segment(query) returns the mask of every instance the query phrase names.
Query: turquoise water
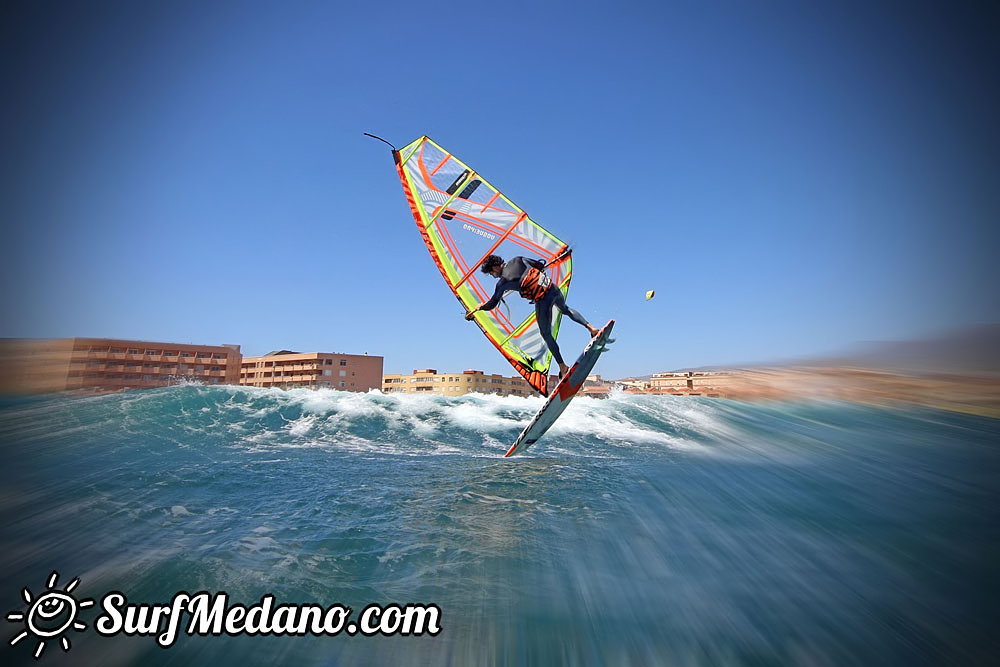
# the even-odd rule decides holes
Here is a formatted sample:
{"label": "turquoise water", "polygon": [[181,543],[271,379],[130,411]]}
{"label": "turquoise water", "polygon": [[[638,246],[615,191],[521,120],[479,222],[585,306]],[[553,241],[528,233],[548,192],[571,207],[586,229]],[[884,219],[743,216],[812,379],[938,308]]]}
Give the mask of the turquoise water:
{"label": "turquoise water", "polygon": [[150,637],[101,637],[93,629],[100,605],[78,612],[87,630],[68,632],[69,653],[49,639],[38,663],[31,658],[39,638],[6,645],[26,624],[7,620],[2,656],[6,664],[368,664],[435,665],[894,664],[989,663],[1000,651],[994,608],[1000,588],[1000,421],[943,412],[878,409],[841,403],[749,404],[709,399],[615,396],[607,400],[577,399],[548,435],[518,460],[501,457],[542,400],[471,395],[459,398],[184,386],[100,397],[7,399],[0,405],[2,565],[0,600],[5,612],[25,611],[22,588],[41,595],[52,570],[59,573],[58,588],[78,576],[77,600],[119,590],[133,603],[167,604],[178,591],[223,591],[246,606],[271,593],[280,603],[348,604],[357,614],[369,603],[435,603],[441,608],[441,633],[432,637],[204,637],[183,635],[167,650]]}

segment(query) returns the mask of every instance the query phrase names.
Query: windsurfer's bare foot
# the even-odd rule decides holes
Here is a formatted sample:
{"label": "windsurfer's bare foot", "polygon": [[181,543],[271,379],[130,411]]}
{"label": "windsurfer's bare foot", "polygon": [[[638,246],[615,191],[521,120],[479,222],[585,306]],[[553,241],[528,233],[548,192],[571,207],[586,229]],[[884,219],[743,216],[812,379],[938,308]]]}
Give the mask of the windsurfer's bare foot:
{"label": "windsurfer's bare foot", "polygon": [[592,338],[598,336],[600,332],[600,330],[593,326],[588,324],[587,326],[588,330],[589,331]]}

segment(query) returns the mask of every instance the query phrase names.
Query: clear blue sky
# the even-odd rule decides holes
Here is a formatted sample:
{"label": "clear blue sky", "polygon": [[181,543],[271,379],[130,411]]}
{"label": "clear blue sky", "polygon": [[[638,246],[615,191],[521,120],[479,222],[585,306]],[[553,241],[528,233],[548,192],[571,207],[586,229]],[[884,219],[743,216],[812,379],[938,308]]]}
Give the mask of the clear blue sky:
{"label": "clear blue sky", "polygon": [[[1000,98],[997,75],[999,22],[989,3],[757,2],[377,2],[65,2],[31,0],[0,8],[0,217],[5,232],[0,337],[100,336],[212,344],[238,342],[249,356],[280,348],[384,355],[386,373],[421,367],[513,373],[459,309],[422,245],[385,146],[361,135],[369,130],[400,146],[425,133],[478,170],[537,220],[574,244],[576,273],[568,302],[597,324],[616,317],[619,341],[597,369],[608,378],[705,365],[766,361],[830,352],[859,341],[916,338],[971,324],[1000,321]],[[571,359],[587,340],[583,329],[569,322],[560,341]]]}

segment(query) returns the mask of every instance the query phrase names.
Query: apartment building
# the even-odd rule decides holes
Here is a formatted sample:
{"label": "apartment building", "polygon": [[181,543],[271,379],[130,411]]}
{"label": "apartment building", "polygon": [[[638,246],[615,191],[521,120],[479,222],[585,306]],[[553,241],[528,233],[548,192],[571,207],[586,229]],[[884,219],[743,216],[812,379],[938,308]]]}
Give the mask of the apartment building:
{"label": "apartment building", "polygon": [[238,381],[242,356],[239,345],[213,346],[100,338],[70,338],[44,340],[10,339],[0,342],[0,391],[7,393],[44,393],[70,390],[99,393],[160,387],[186,380],[201,382],[205,384],[234,384]]}
{"label": "apartment building", "polygon": [[618,384],[622,385],[626,390],[637,391],[643,391],[650,388],[650,381],[649,379],[629,377],[614,381]]}
{"label": "apartment building", "polygon": [[382,391],[386,393],[422,393],[445,396],[457,396],[475,392],[478,393],[523,396],[534,396],[537,392],[520,376],[507,377],[497,374],[486,375],[480,370],[467,370],[460,373],[450,373],[438,374],[437,369],[415,369],[411,375],[389,374],[382,377]]}
{"label": "apartment building", "polygon": [[242,385],[259,387],[296,388],[329,388],[348,391],[363,392],[382,387],[383,357],[336,353],[300,353],[281,349],[263,356],[243,358],[238,382]]}
{"label": "apartment building", "polygon": [[650,391],[654,393],[664,393],[689,395],[724,396],[727,390],[734,380],[734,376],[730,373],[724,372],[688,372],[668,372],[653,374],[650,379]]}
{"label": "apartment building", "polygon": [[690,372],[661,372],[651,376],[649,383],[649,388],[655,391],[682,391],[690,389],[693,387],[692,377]]}

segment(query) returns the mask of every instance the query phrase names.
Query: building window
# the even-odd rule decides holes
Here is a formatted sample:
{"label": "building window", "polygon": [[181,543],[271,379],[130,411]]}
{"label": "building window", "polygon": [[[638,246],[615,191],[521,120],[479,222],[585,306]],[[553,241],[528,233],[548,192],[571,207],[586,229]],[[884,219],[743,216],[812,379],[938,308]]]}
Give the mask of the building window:
{"label": "building window", "polygon": [[338,385],[341,388],[345,387],[345,383],[344,381],[340,381]]}

